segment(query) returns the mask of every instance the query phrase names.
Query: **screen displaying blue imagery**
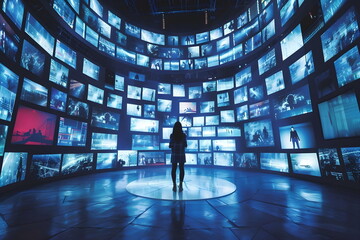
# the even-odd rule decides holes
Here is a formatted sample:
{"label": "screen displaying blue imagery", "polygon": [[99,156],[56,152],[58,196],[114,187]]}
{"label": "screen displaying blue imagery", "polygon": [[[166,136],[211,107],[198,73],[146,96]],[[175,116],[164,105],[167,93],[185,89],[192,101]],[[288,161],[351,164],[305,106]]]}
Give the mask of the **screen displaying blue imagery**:
{"label": "screen displaying blue imagery", "polygon": [[25,32],[47,52],[52,56],[53,55],[54,45],[55,40],[53,36],[33,17],[29,12],[28,14],[25,27]]}
{"label": "screen displaying blue imagery", "polygon": [[233,77],[227,77],[229,78],[225,78],[217,80],[217,89],[218,93],[220,91],[228,90],[234,88],[234,82]]}
{"label": "screen displaying blue imagery", "polygon": [[262,34],[262,42],[264,43],[274,36],[275,34],[275,20],[272,20],[264,29],[263,27]]}
{"label": "screen displaying blue imagery", "polygon": [[58,135],[58,140],[57,145],[60,146],[80,146],[82,147],[86,145],[87,125],[87,123],[61,117],[60,116],[60,121]]}
{"label": "screen displaying blue imagery", "polygon": [[115,94],[109,93],[107,99],[107,107],[108,107],[116,109],[122,109],[122,100],[123,100],[122,96],[120,96]]}
{"label": "screen displaying blue imagery", "polygon": [[245,54],[247,54],[251,52],[261,46],[262,42],[261,33],[260,31],[259,33],[255,35],[244,43]]}
{"label": "screen displaying blue imagery", "polygon": [[80,0],[67,0],[67,1],[74,10],[78,13],[79,13],[80,5]]}
{"label": "screen displaying blue imagery", "polygon": [[64,154],[63,157],[62,165],[61,170],[61,175],[65,175],[78,173],[82,173],[90,171],[93,169],[93,153],[76,153],[72,154]]}
{"label": "screen displaying blue imagery", "polygon": [[210,166],[213,165],[213,161],[212,154],[210,153],[198,153],[197,156],[198,154],[197,163],[199,165],[206,165]]}
{"label": "screen displaying blue imagery", "polygon": [[18,53],[20,39],[19,38],[1,14],[0,15],[0,22],[1,30],[0,30],[2,33],[0,37],[0,40],[2,44],[0,44],[0,51],[1,51],[9,58],[14,61],[16,61],[17,51]]}
{"label": "screen displaying blue imagery", "polygon": [[179,42],[179,37],[177,36],[167,36],[167,45],[173,46],[177,46]]}
{"label": "screen displaying blue imagery", "polygon": [[141,30],[140,28],[129,23],[125,22],[125,33],[131,36],[138,38],[140,38]]}
{"label": "screen displaying blue imagery", "polygon": [[131,117],[130,124],[130,131],[140,132],[149,133],[158,133],[159,129],[159,121],[157,120],[144,119],[136,118]]}
{"label": "screen displaying blue imagery", "polygon": [[199,140],[200,146],[199,150],[202,152],[211,152],[212,150],[212,140],[208,139],[201,139]]}
{"label": "screen displaying blue imagery", "polygon": [[24,78],[20,99],[21,99],[25,101],[30,102],[37,105],[46,107],[47,105],[48,89],[41,85],[26,78]]}
{"label": "screen displaying blue imagery", "polygon": [[216,42],[217,47],[217,51],[218,53],[223,51],[229,48],[230,46],[230,38],[228,37],[224,37],[226,38],[221,39]]}
{"label": "screen displaying blue imagery", "polygon": [[245,138],[247,147],[263,147],[274,146],[274,138],[273,133],[272,122],[269,120],[259,120],[261,121],[252,122],[248,122],[244,124],[244,126]]}
{"label": "screen displaying blue imagery", "polygon": [[324,139],[331,139],[343,137],[347,137],[360,136],[360,114],[359,107],[356,96],[354,92],[348,92],[350,93],[343,94],[322,103],[318,104],[320,117],[323,133]]}
{"label": "screen displaying blue imagery", "polygon": [[[119,44],[123,46],[126,46],[127,44],[127,37],[126,35],[119,32],[120,31],[115,31],[115,41],[118,45]],[[118,46],[117,48],[119,48]]]}
{"label": "screen displaying blue imagery", "polygon": [[284,26],[290,18],[294,15],[296,10],[297,10],[298,6],[297,4],[297,0],[288,0],[286,4],[282,7],[280,11],[281,25]]}
{"label": "screen displaying blue imagery", "polygon": [[99,80],[100,67],[97,65],[88,60],[89,59],[84,58],[83,63],[83,71],[82,69],[83,74],[84,74],[96,80]]}
{"label": "screen displaying blue imagery", "polygon": [[[216,127],[212,126],[213,127],[203,127],[203,137],[215,137],[216,135]],[[211,125],[210,123],[209,125]],[[218,125],[217,123],[216,125]]]}
{"label": "screen displaying blue imagery", "polygon": [[66,109],[67,93],[60,91],[54,88],[52,88],[51,91],[50,107],[50,108],[58,111],[65,112]]}
{"label": "screen displaying blue imagery", "polygon": [[265,79],[266,87],[267,91],[267,95],[270,95],[274,93],[284,89],[285,87],[285,85],[282,71],[280,71],[266,78]]}
{"label": "screen displaying blue imagery", "polygon": [[24,5],[22,1],[20,0],[4,0],[3,2],[2,9],[7,15],[15,24],[20,30],[21,28],[23,19],[24,11]]}
{"label": "screen displaying blue imagery", "polygon": [[229,106],[230,104],[230,99],[229,94],[228,92],[225,92],[217,94],[217,105],[218,107],[222,107]]}
{"label": "screen displaying blue imagery", "polygon": [[275,118],[280,119],[291,117],[312,112],[312,104],[310,94],[309,87],[310,86],[306,85],[299,88],[288,92],[282,95],[280,95],[274,99],[274,112]]}
{"label": "screen displaying blue imagery", "polygon": [[95,47],[98,47],[99,34],[94,30],[88,26],[86,26],[86,32],[85,37],[86,41],[87,41]]}
{"label": "screen displaying blue imagery", "polygon": [[154,89],[143,87],[142,92],[142,100],[149,101],[153,101],[154,103],[156,96],[156,90]]}
{"label": "screen displaying blue imagery", "polygon": [[204,32],[200,33],[197,33],[196,36],[196,43],[199,44],[204,43],[209,41],[209,36],[210,38],[209,32]]}
{"label": "screen displaying blue imagery", "polygon": [[254,20],[246,26],[236,31],[233,35],[234,46],[239,44],[250,37],[251,36],[252,36],[259,31],[259,24],[257,18]]}
{"label": "screen displaying blue imagery", "polygon": [[8,185],[14,183],[19,182],[24,180],[25,178],[27,163],[28,153],[22,152],[5,152],[4,157],[2,163],[2,165],[0,177],[0,187]]}
{"label": "screen displaying blue imagery", "polygon": [[292,165],[293,172],[297,174],[301,174],[315,176],[321,177],[319,165],[318,158],[316,153],[296,153],[292,154],[291,152],[290,156]]}
{"label": "screen displaying blue imagery", "polygon": [[205,124],[205,120],[204,116],[199,116],[197,117],[193,117],[193,126],[204,126]]}
{"label": "screen displaying blue imagery", "polygon": [[341,17],[321,35],[321,39],[323,51],[324,61],[327,61],[345,48],[359,38],[360,34],[359,33],[359,29],[357,19],[354,9],[355,8],[351,8]]}
{"label": "screen displaying blue imagery", "polygon": [[234,166],[234,158],[233,153],[223,152],[214,152],[213,155],[214,165],[217,166],[225,166],[230,167]]}
{"label": "screen displaying blue imagery", "polygon": [[101,17],[103,17],[103,7],[99,2],[98,0],[90,0],[90,4],[89,4],[91,9]]}
{"label": "screen displaying blue imagery", "polygon": [[321,4],[321,9],[322,7],[325,22],[326,22],[342,7],[347,0],[320,0]]}
{"label": "screen displaying blue imagery", "polygon": [[139,52],[136,56],[136,59],[137,65],[147,67],[149,67],[149,57],[145,55],[139,54]]}
{"label": "screen displaying blue imagery", "polygon": [[53,3],[53,8],[62,19],[73,29],[75,17],[75,13],[71,8],[66,2],[65,0],[54,0]]}
{"label": "screen displaying blue imagery", "polygon": [[79,117],[85,119],[87,119],[89,115],[89,107],[87,103],[79,101],[75,99],[71,98],[70,97],[67,106],[67,114],[69,114],[71,116]]}
{"label": "screen displaying blue imagery", "polygon": [[120,18],[116,15],[110,11],[108,11],[108,23],[119,30],[120,30],[121,24],[121,18]]}
{"label": "screen displaying blue imagery", "polygon": [[99,47],[98,45],[99,50],[113,57],[115,57],[115,44],[109,41],[102,37],[100,37],[99,40]]}
{"label": "screen displaying blue imagery", "polygon": [[265,95],[264,88],[264,86],[262,85],[257,85],[259,86],[249,87],[249,96],[248,94],[249,101],[258,101],[263,99]]}
{"label": "screen displaying blue imagery", "polygon": [[162,99],[158,99],[157,110],[160,112],[171,112],[172,108],[172,100]]}
{"label": "screen displaying blue imagery", "polygon": [[127,90],[127,98],[131,99],[140,100],[141,100],[141,94],[142,90],[141,87],[134,86],[130,85],[128,85]]}
{"label": "screen displaying blue imagery", "polygon": [[195,44],[195,36],[193,35],[188,35],[186,36],[181,36],[180,39],[180,44],[183,45],[191,45]]}
{"label": "screen displaying blue imagery", "polygon": [[284,149],[299,149],[314,148],[316,144],[315,142],[315,138],[314,131],[312,124],[309,122],[304,122],[306,123],[295,124],[279,127],[279,132],[281,144],[281,148]]}
{"label": "screen displaying blue imagery", "polygon": [[251,104],[249,107],[250,118],[255,118],[269,115],[270,113],[270,107],[269,100],[265,100],[254,104]]}
{"label": "screen displaying blue imagery", "polygon": [[266,72],[270,70],[272,68],[276,66],[276,59],[275,48],[274,48],[268,52],[258,60],[259,75],[261,75]]}
{"label": "screen displaying blue imagery", "polygon": [[171,84],[165,83],[159,83],[158,86],[158,91],[157,89],[158,94],[167,94],[165,95],[171,94]]}
{"label": "screen displaying blue imagery", "polygon": [[189,139],[187,141],[187,146],[185,150],[188,152],[198,152],[199,148],[198,141],[199,140]]}
{"label": "screen displaying blue imagery", "polygon": [[124,61],[134,64],[136,64],[136,53],[131,51],[129,51],[118,46],[117,45],[116,52],[116,57]]}
{"label": "screen displaying blue imagery", "polygon": [[308,53],[303,56],[295,62],[289,66],[289,68],[292,84],[294,84],[300,81],[315,71],[314,63],[312,53],[312,51],[309,51]]}
{"label": "screen displaying blue imagery", "polygon": [[71,79],[70,82],[69,95],[80,99],[84,99],[85,95],[86,88],[85,84],[82,83],[74,79]]}
{"label": "screen displaying blue imagery", "polygon": [[85,21],[82,21],[77,15],[76,19],[75,28],[75,32],[81,36],[83,38],[85,38],[85,32],[86,26],[84,22]]}
{"label": "screen displaying blue imagery", "polygon": [[132,104],[128,103],[127,106],[127,112],[126,112],[128,116],[132,116],[141,117],[142,115],[142,105],[134,104]]}
{"label": "screen displaying blue imagery", "polygon": [[303,46],[303,40],[301,28],[300,24],[299,24],[280,42],[282,55],[282,59],[284,60],[286,59],[298,50]]}
{"label": "screen displaying blue imagery", "polygon": [[241,131],[240,127],[221,126],[220,126],[218,127],[217,128],[217,136],[220,137],[241,137]]}
{"label": "screen displaying blue imagery", "polygon": [[185,85],[183,84],[173,84],[173,97],[185,97]]}
{"label": "screen displaying blue imagery", "polygon": [[29,178],[34,179],[42,179],[54,177],[59,176],[61,159],[61,154],[43,154],[39,155],[33,155],[32,157],[32,161],[29,174]]}
{"label": "screen displaying blue imagery", "polygon": [[200,86],[197,86],[193,87],[189,87],[189,92],[188,90],[189,94],[189,99],[198,99],[202,97],[202,87]]}
{"label": "screen displaying blue imagery", "polygon": [[75,51],[74,51],[69,47],[58,40],[56,42],[55,55],[55,57],[67,64],[73,68],[76,69],[76,68],[77,55]]}
{"label": "screen displaying blue imagery", "polygon": [[212,140],[213,150],[214,151],[236,151],[236,143],[235,139],[222,139],[220,140]]}
{"label": "screen displaying blue imagery", "polygon": [[115,90],[124,91],[124,83],[125,77],[123,76],[117,75],[116,73],[115,78],[115,85],[114,83]]}
{"label": "screen displaying blue imagery", "polygon": [[215,110],[215,102],[213,101],[208,101],[204,102],[201,102],[200,105],[200,113],[213,113]]}
{"label": "screen displaying blue imagery", "polygon": [[28,70],[36,75],[40,76],[43,74],[45,61],[45,54],[41,52],[31,44],[25,40],[24,39],[22,53],[21,57],[21,61],[20,65],[24,68]]}
{"label": "screen displaying blue imagery", "polygon": [[118,135],[116,134],[101,133],[97,133],[93,132],[92,134],[91,145],[91,150],[116,150],[117,148],[117,141]]}
{"label": "screen displaying blue imagery", "polygon": [[88,91],[87,100],[100,104],[103,104],[104,94],[104,90],[94,86],[90,84],[88,86]]}
{"label": "screen displaying blue imagery", "polygon": [[341,150],[344,162],[345,168],[348,180],[353,182],[360,183],[360,147],[349,147],[347,148],[341,148]]}
{"label": "screen displaying blue imagery", "polygon": [[144,108],[143,106],[144,112],[144,117],[147,118],[155,118],[156,106],[152,104],[144,104]]}
{"label": "screen displaying blue imagery", "polygon": [[189,114],[196,113],[197,111],[197,106],[196,102],[179,102],[179,114]]}
{"label": "screen displaying blue imagery", "polygon": [[235,121],[235,117],[234,110],[224,110],[220,111],[220,119],[221,123],[234,123]]}
{"label": "screen displaying blue imagery", "polygon": [[323,177],[329,180],[342,181],[344,181],[344,171],[342,166],[341,166],[337,150],[336,148],[320,148],[318,152],[319,156],[320,168],[322,173],[322,177]]}
{"label": "screen displaying blue imagery", "polygon": [[288,158],[286,153],[260,153],[260,168],[264,170],[267,170],[280,172],[284,172],[288,173],[289,171]]}
{"label": "screen displaying blue imagery", "polygon": [[246,120],[250,119],[249,118],[248,109],[248,105],[242,105],[244,106],[237,107],[236,110],[236,121],[238,122]]}
{"label": "screen displaying blue imagery", "polygon": [[241,13],[239,17],[238,16],[236,23],[237,21],[237,29],[241,28],[242,27],[246,24],[248,23],[249,19],[247,13],[247,11],[246,11],[242,13]]}
{"label": "screen displaying blue imagery", "polygon": [[0,125],[0,156],[3,156],[4,151],[6,142],[7,134],[8,130],[8,126],[4,125]]}
{"label": "screen displaying blue imagery", "polygon": [[217,87],[216,85],[216,81],[209,81],[207,82],[203,82],[203,93],[213,92],[216,91]]}
{"label": "screen displaying blue imagery", "polygon": [[96,169],[104,169],[119,168],[123,165],[123,161],[118,161],[117,155],[116,151],[115,153],[97,153]]}
{"label": "screen displaying blue imagery", "polygon": [[200,46],[201,48],[201,56],[205,57],[207,56],[211,56],[217,53],[217,52],[216,48],[215,43],[211,42],[210,43],[204,44]]}
{"label": "screen displaying blue imagery", "polygon": [[338,59],[334,62],[337,78],[338,86],[341,87],[360,78],[360,57],[359,53],[358,48],[356,45],[355,47],[351,49],[345,53]]}
{"label": "screen displaying blue imagery", "polygon": [[241,168],[258,169],[259,167],[258,159],[256,154],[254,153],[235,153],[235,159],[234,163],[235,167]]}
{"label": "screen displaying blue imagery", "polygon": [[165,159],[164,152],[138,152],[138,165],[141,166],[151,166],[164,165],[166,164]]}
{"label": "screen displaying blue imagery", "polygon": [[159,136],[157,135],[132,135],[132,150],[159,150]]}
{"label": "screen displaying blue imagery", "polygon": [[114,130],[118,130],[120,121],[120,114],[110,111],[106,108],[94,106],[92,112],[91,122],[91,126],[107,129]]}
{"label": "screen displaying blue imagery", "polygon": [[210,40],[212,41],[217,39],[223,36],[223,31],[222,27],[220,27],[215,29],[214,29],[210,31]]}
{"label": "screen displaying blue imagery", "polygon": [[165,45],[165,35],[163,34],[156,33],[142,29],[141,30],[141,39],[144,41],[155,44],[164,45]]}
{"label": "screen displaying blue imagery", "polygon": [[67,86],[69,73],[69,69],[63,65],[53,59],[51,59],[50,68],[49,80],[61,86],[66,88]]}
{"label": "screen displaying blue imagery", "polygon": [[118,162],[121,162],[123,167],[137,166],[138,158],[138,154],[136,150],[118,150]]}
{"label": "screen displaying blue imagery", "polygon": [[0,104],[0,119],[7,121],[10,121],[12,117],[13,113],[13,109],[15,102],[16,94],[18,86],[19,77],[13,72],[5,66],[4,65],[0,63],[0,95],[2,100],[2,104]]}
{"label": "screen displaying blue imagery", "polygon": [[243,69],[237,73],[235,75],[235,86],[238,87],[250,82],[252,79],[251,68],[250,66]]}
{"label": "screen displaying blue imagery", "polygon": [[111,34],[111,26],[104,21],[100,18],[98,18],[97,27],[97,32],[104,36],[108,38],[110,38]]}

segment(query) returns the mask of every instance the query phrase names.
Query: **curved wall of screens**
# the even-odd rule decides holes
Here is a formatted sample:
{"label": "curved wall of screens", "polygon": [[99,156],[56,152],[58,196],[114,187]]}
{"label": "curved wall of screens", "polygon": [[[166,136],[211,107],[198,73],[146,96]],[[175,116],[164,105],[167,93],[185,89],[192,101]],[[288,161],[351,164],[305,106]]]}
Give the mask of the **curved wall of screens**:
{"label": "curved wall of screens", "polygon": [[[3,191],[27,183],[34,183],[103,170],[132,167],[165,165],[170,163],[169,137],[176,120],[182,123],[188,137],[187,165],[217,166],[277,172],[310,179],[354,186],[359,186],[360,146],[359,80],[360,76],[359,33],[359,3],[348,0],[329,1],[325,0],[256,1],[235,19],[208,31],[181,36],[158,34],[125,22],[110,11],[106,12],[97,0],[75,1],[56,0],[49,2],[38,1],[43,8],[28,5],[20,0],[3,0],[0,17],[1,24],[0,103],[0,186]],[[201,70],[209,77],[197,79],[194,74],[197,64],[206,66]],[[43,19],[49,16],[58,21],[56,25],[49,23]],[[149,49],[157,49],[157,57],[150,54]]]}

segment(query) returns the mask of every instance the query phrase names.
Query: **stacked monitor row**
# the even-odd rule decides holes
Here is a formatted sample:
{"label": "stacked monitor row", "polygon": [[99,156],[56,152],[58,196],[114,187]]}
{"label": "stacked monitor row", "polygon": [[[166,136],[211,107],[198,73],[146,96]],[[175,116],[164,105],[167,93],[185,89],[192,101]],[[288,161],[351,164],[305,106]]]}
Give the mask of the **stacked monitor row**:
{"label": "stacked monitor row", "polygon": [[[350,184],[359,184],[360,152],[359,139],[360,135],[359,86],[360,71],[359,38],[359,6],[348,1],[338,1],[332,16],[328,17],[318,9],[317,18],[327,21],[317,25],[307,42],[301,24],[294,20],[287,23],[289,30],[271,46],[260,46],[261,53],[258,57],[247,56],[247,64],[242,64],[236,73],[228,76],[210,80],[174,83],[170,79],[159,82],[148,78],[158,71],[148,70],[149,74],[130,72],[125,76],[97,61],[97,50],[91,60],[80,50],[75,52],[70,44],[53,38],[54,45],[47,44],[52,35],[42,25],[21,0],[4,0],[2,4],[0,38],[1,43],[0,84],[0,187],[6,187],[24,181],[36,181],[100,170],[142,166],[154,166],[170,164],[169,138],[175,121],[180,121],[187,136],[188,145],[186,152],[187,164],[243,168],[272,171]],[[315,6],[322,5],[324,1],[308,1],[302,2],[302,6],[311,9]],[[15,14],[20,8],[14,6],[24,6],[24,13]],[[269,2],[266,6],[274,4],[288,4],[289,0],[282,3]],[[26,16],[26,21],[16,24],[22,16]],[[299,14],[294,14],[293,19],[303,19]],[[274,18],[275,22],[281,22],[281,18]],[[109,71],[116,74],[104,75]]]}

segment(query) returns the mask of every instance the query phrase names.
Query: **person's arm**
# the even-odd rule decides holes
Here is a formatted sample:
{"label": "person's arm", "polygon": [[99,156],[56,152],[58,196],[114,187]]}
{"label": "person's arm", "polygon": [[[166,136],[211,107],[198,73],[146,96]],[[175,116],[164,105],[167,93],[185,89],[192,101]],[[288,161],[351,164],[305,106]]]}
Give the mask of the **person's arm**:
{"label": "person's arm", "polygon": [[173,138],[171,133],[170,138],[169,148],[173,148]]}
{"label": "person's arm", "polygon": [[184,148],[188,147],[187,146],[187,141],[185,133],[184,135]]}

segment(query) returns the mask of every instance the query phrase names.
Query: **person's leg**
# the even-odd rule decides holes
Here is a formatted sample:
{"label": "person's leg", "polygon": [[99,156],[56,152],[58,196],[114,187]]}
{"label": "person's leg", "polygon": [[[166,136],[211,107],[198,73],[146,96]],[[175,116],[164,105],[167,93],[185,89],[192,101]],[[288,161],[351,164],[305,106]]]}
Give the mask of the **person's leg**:
{"label": "person's leg", "polygon": [[172,164],[172,169],[171,173],[173,185],[173,191],[176,191],[176,176],[177,164],[178,163],[174,162]]}
{"label": "person's leg", "polygon": [[295,140],[292,138],[293,149],[295,149]]}
{"label": "person's leg", "polygon": [[182,185],[183,183],[185,173],[184,168],[184,163],[179,163],[180,175],[180,180],[179,191],[182,191],[183,189]]}
{"label": "person's leg", "polygon": [[296,140],[296,144],[298,149],[300,149],[299,144],[299,140]]}

